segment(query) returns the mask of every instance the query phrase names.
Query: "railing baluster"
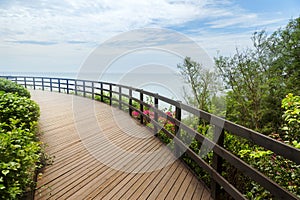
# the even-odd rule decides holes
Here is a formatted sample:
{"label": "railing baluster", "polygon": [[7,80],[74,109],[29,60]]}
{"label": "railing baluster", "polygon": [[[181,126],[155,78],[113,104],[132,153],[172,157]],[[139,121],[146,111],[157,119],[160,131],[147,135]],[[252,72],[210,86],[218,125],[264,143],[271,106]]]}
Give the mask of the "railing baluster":
{"label": "railing baluster", "polygon": [[69,79],[66,80],[67,93],[68,95],[69,93]]}
{"label": "railing baluster", "polygon": [[34,91],[36,89],[35,78],[34,76],[33,78],[33,85]]}
{"label": "railing baluster", "polygon": [[58,77],[58,85],[59,93],[61,93],[61,88],[60,79]]}
{"label": "railing baluster", "polygon": [[50,90],[52,93],[53,88],[52,90],[52,78],[50,78]]}
{"label": "railing baluster", "polygon": [[129,105],[130,105],[129,108],[129,115],[132,116],[132,108],[130,106],[132,106],[132,88],[130,88],[129,91]]}
{"label": "railing baluster", "polygon": [[[175,114],[175,118],[179,121],[181,121],[181,108],[177,106],[176,105]],[[180,136],[180,127],[177,125],[175,125],[175,134]],[[180,100],[179,102],[178,100],[179,106],[181,104]]]}
{"label": "railing baluster", "polygon": [[77,80],[75,80],[75,95],[77,95],[78,94],[77,89]]}
{"label": "railing baluster", "polygon": [[[154,105],[157,110],[158,108],[158,95],[156,92],[154,99]],[[158,112],[157,114],[156,110],[154,110],[154,121],[157,122],[158,122]],[[157,126],[154,126],[154,134],[157,135],[158,134],[158,130]]]}
{"label": "railing baluster", "polygon": [[41,81],[42,79],[42,89],[44,92],[44,78],[42,77]]}
{"label": "railing baluster", "polygon": [[112,84],[109,84],[109,105],[112,105]]}
{"label": "railing baluster", "polygon": [[[143,90],[140,90],[140,110],[143,114],[144,111],[144,107],[142,103],[143,101]],[[140,123],[143,124],[143,117],[141,113],[140,118]]]}
{"label": "railing baluster", "polygon": [[85,81],[83,81],[82,85],[83,83],[83,96],[86,97],[86,89],[85,84],[86,86]]}
{"label": "railing baluster", "polygon": [[121,111],[122,107],[122,88],[123,87],[119,86],[119,108]]}
{"label": "railing baluster", "polygon": [[25,78],[24,76],[24,87],[27,88],[26,76]]}
{"label": "railing baluster", "polygon": [[[175,118],[179,121],[181,121],[181,107],[180,109],[181,102],[179,101],[178,100],[179,106],[176,106],[175,113]],[[181,133],[181,131],[179,126],[177,125],[175,125],[175,134],[180,140],[181,138],[180,131]],[[180,149],[178,145],[177,145],[175,141],[174,147],[175,149],[174,148],[175,152],[175,156],[178,157],[180,156]]]}
{"label": "railing baluster", "polygon": [[100,85],[101,89],[101,102],[104,102],[103,93],[103,83],[101,81]]}
{"label": "railing baluster", "polygon": [[94,82],[92,80],[91,84],[92,82],[92,99],[94,100],[95,99],[94,88]]}

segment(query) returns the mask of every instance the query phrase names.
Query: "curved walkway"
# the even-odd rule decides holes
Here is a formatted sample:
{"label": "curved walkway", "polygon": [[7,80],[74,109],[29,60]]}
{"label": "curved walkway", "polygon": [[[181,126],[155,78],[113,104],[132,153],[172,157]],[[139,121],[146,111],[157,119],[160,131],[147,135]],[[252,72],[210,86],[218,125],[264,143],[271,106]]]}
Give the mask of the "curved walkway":
{"label": "curved walkway", "polygon": [[[93,101],[89,99],[65,94],[35,90],[31,91],[32,97],[40,106],[41,112],[40,123],[41,141],[47,144],[46,151],[53,159],[53,164],[45,168],[43,175],[38,181],[35,199],[204,199],[211,199],[209,191],[181,161],[175,159],[169,151],[165,150],[165,146],[146,128],[133,121],[126,113],[102,103]],[[91,108],[93,108],[93,112],[88,112]],[[153,153],[160,152],[160,154]]]}

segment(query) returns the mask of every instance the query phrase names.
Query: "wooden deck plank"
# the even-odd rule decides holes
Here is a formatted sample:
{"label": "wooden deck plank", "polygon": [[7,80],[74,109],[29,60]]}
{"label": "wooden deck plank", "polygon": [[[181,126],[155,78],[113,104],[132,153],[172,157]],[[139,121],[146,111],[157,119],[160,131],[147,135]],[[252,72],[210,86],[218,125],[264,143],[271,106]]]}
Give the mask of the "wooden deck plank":
{"label": "wooden deck plank", "polygon": [[170,191],[168,193],[166,197],[166,199],[175,199],[176,194],[178,193],[180,188],[183,187],[182,185],[188,173],[188,170],[183,170],[179,177],[177,179]]}
{"label": "wooden deck plank", "polygon": [[[145,172],[147,173],[140,174],[134,177],[129,181],[131,182],[124,183],[124,186],[115,194],[116,195],[111,197],[114,198],[121,198],[122,196],[122,199],[134,199],[141,195],[138,193],[136,193],[137,190],[142,192],[143,191],[143,187],[140,186],[143,184],[147,184],[147,181],[150,181],[150,177],[149,179],[150,174],[154,175],[155,177],[156,172],[150,172],[152,173]],[[148,167],[143,170],[145,171],[149,170],[150,167],[162,162],[163,162],[162,157],[163,159],[165,155],[160,155],[160,157],[157,156],[157,157],[152,158],[147,165],[147,166]]]}
{"label": "wooden deck plank", "polygon": [[181,186],[178,190],[178,192],[177,192],[175,197],[173,198],[176,199],[183,199],[192,180],[193,176],[189,173],[192,173],[189,171]]}
{"label": "wooden deck plank", "polygon": [[[141,194],[147,189],[145,188],[149,188],[151,183],[153,182],[153,180],[157,178],[158,174],[162,172],[162,170],[161,169],[150,173],[144,173],[142,177],[137,181],[135,183],[133,187],[131,187],[131,195],[129,198],[133,200],[134,199],[140,199]],[[167,153],[165,153],[165,154],[158,158],[158,159],[154,165],[158,163],[165,162],[167,163],[171,158],[170,156],[169,158]],[[164,167],[163,170],[164,168],[168,169],[168,167]]]}
{"label": "wooden deck plank", "polygon": [[[193,195],[192,200],[202,199],[203,194],[205,189],[203,185],[198,182],[197,181],[197,186],[195,190]],[[201,191],[199,192],[196,191]]]}
{"label": "wooden deck plank", "polygon": [[[96,196],[100,198],[101,196],[101,194],[100,193],[107,187],[111,184],[113,185],[119,181],[117,178],[120,176],[117,172],[108,182],[104,184],[99,187],[93,192],[86,197],[89,198],[94,197]],[[136,162],[131,162],[127,167],[126,165],[125,170],[129,172],[129,173],[121,173],[124,174],[130,174],[130,170],[131,171],[134,171],[129,169],[131,168],[135,169],[134,168],[141,163]],[[126,183],[134,183],[132,177],[129,182],[128,180]],[[155,144],[155,146],[151,146],[148,148],[155,148],[160,144]],[[142,174],[137,174],[133,177],[136,178]],[[124,185],[122,189],[126,188],[124,187]]]}
{"label": "wooden deck plank", "polygon": [[[164,151],[160,154],[151,154],[165,146],[147,129],[137,123],[139,122],[132,122],[128,114],[115,108],[110,107],[102,103],[79,97],[74,97],[87,104],[89,108],[93,107],[97,112],[93,116],[84,110],[75,118],[74,110],[72,106],[73,96],[64,94],[41,91],[31,91],[32,97],[40,106],[41,110],[41,114],[39,126],[42,133],[41,140],[49,146],[45,149],[50,156],[55,156],[53,165],[48,166],[44,169],[43,176],[38,182],[38,188],[36,192],[35,199],[158,199],[162,198],[173,199],[201,199],[206,200],[211,199],[209,191],[206,188],[185,166],[180,160],[176,160],[162,168],[158,168],[161,164],[167,164],[170,160],[174,159],[172,154],[168,151]],[[110,146],[112,144],[121,149],[122,151],[137,154],[133,158],[119,151],[113,151]],[[86,133],[78,135],[78,127],[84,127]],[[118,170],[110,167],[110,165],[118,164],[122,170]],[[145,153],[150,153],[151,156],[141,159]],[[97,156],[98,155],[108,155],[99,160]],[[101,130],[100,132],[95,121],[101,125]],[[104,135],[107,140],[100,140]]]}
{"label": "wooden deck plank", "polygon": [[183,166],[181,165],[179,165],[177,169],[173,173],[171,177],[168,181],[167,184],[164,185],[162,190],[157,197],[159,199],[165,199],[171,189],[179,177],[183,170]]}

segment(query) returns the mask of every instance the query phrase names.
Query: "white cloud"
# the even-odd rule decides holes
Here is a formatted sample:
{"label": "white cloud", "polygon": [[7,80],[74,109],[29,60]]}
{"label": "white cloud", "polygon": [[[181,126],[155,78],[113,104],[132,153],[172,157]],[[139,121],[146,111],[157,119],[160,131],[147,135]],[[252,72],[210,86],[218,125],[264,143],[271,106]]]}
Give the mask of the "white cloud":
{"label": "white cloud", "polygon": [[[0,50],[3,57],[0,62],[0,66],[6,66],[13,62],[12,66],[18,66],[18,61],[22,64],[30,59],[34,59],[37,55],[44,58],[42,62],[55,64],[50,60],[56,58],[57,62],[63,63],[70,68],[71,65],[78,67],[83,61],[78,61],[80,57],[82,60],[96,45],[122,32],[140,28],[151,27],[164,28],[168,27],[180,31],[180,27],[184,27],[183,32],[196,41],[201,45],[213,56],[218,49],[229,54],[238,44],[243,45],[249,44],[249,28],[271,27],[277,27],[285,22],[285,18],[274,18],[274,16],[261,15],[256,13],[247,12],[234,3],[230,0],[196,0],[122,0],[118,1],[102,0],[89,1],[83,0],[60,0],[46,1],[48,0],[36,1],[31,0],[29,1],[4,1],[0,6]],[[37,66],[42,65],[37,60],[29,64]],[[65,61],[64,58],[76,60],[76,62]],[[226,28],[236,29],[236,31],[227,31]],[[197,22],[196,25],[189,25],[190,22]],[[147,41],[154,43],[158,41]],[[27,55],[26,60],[23,55]],[[51,62],[47,62],[48,58]]]}

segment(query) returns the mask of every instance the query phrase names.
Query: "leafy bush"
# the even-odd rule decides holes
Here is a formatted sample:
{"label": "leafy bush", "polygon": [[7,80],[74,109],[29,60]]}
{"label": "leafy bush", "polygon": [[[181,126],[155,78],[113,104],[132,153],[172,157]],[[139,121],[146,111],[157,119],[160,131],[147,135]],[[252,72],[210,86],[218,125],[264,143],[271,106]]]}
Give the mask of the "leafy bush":
{"label": "leafy bush", "polygon": [[37,104],[33,101],[29,99],[26,97],[20,97],[14,94],[8,93],[3,93],[1,94],[0,95],[0,122],[4,122],[8,124],[10,124],[10,119],[18,120],[17,122],[19,126],[22,125],[24,129],[25,128],[30,128],[30,123],[38,120],[39,114],[39,108]]}
{"label": "leafy bush", "polygon": [[[289,160],[275,154],[273,152],[252,144],[246,140],[226,133],[224,144],[226,148],[258,170],[273,180],[286,189],[300,197],[300,166]],[[293,96],[293,94],[288,94],[282,101],[282,107],[284,110],[283,118],[284,122],[283,131],[282,133],[274,133],[270,135],[273,138],[286,143],[297,148],[300,148],[300,96]],[[255,182],[245,176],[234,168],[224,163],[223,167],[225,175],[228,179],[233,184],[250,199],[269,199],[273,196],[266,190]]]}
{"label": "leafy bush", "polygon": [[[40,156],[40,144],[36,140],[35,135],[33,131],[18,125],[19,124],[18,120],[13,120],[12,118],[10,125],[4,123],[0,123],[0,158],[1,156],[0,165],[0,199],[19,199],[20,196],[31,187],[34,185],[33,179],[34,175]],[[36,126],[36,122],[31,124],[32,128]]]}
{"label": "leafy bush", "polygon": [[282,101],[282,107],[284,110],[283,118],[285,123],[284,122],[284,126],[282,129],[284,132],[283,139],[290,142],[294,144],[298,142],[300,142],[300,96],[294,96],[294,95],[290,93]]}
{"label": "leafy bush", "polygon": [[[4,88],[6,92],[15,92],[15,94],[0,91],[0,168],[0,199],[20,199],[23,193],[27,191],[34,186],[34,174],[39,162],[41,153],[41,148],[36,136],[37,129],[37,122],[39,115],[39,107],[35,102],[27,98],[29,96],[26,89],[16,85],[9,81],[0,80],[1,90]],[[5,81],[7,87],[2,85]]]}
{"label": "leafy bush", "polygon": [[26,97],[30,98],[31,96],[30,97],[30,92],[22,86],[17,84],[18,83],[13,82],[9,80],[0,78],[0,91],[3,91],[7,93],[11,93],[18,94],[20,96]]}

